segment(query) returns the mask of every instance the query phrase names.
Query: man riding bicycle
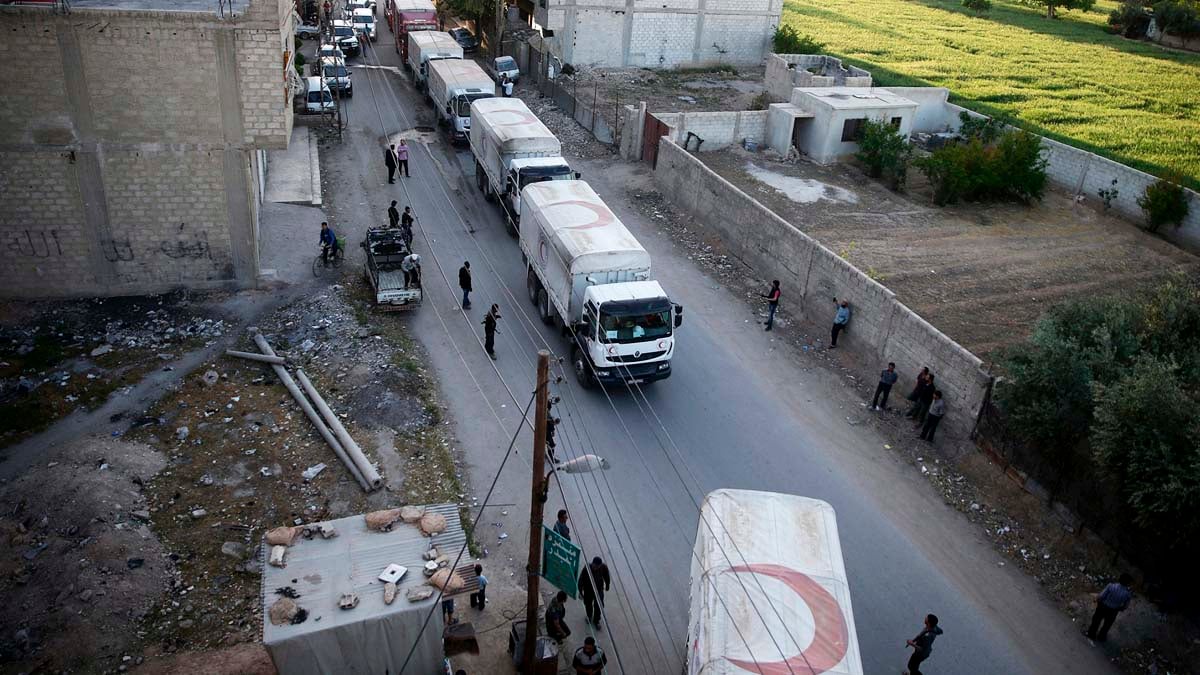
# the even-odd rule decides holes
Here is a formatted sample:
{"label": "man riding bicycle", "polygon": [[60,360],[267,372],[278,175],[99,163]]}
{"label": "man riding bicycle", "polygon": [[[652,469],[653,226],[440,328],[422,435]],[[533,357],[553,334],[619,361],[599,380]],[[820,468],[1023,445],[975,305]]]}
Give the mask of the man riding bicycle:
{"label": "man riding bicycle", "polygon": [[320,244],[322,248],[322,260],[323,264],[328,264],[330,253],[336,255],[338,248],[338,243],[333,230],[329,227],[327,222],[322,222],[320,236]]}

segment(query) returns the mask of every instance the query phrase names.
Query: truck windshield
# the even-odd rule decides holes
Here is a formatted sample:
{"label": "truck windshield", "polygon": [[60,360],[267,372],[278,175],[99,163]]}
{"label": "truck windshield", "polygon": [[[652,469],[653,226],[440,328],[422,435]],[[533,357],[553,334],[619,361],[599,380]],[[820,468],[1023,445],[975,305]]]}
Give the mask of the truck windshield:
{"label": "truck windshield", "polygon": [[477,99],[491,97],[487,94],[478,94],[480,95],[466,96],[462,96],[458,97],[456,105],[456,113],[459,118],[470,118],[470,107],[472,102]]}
{"label": "truck windshield", "polygon": [[600,342],[611,343],[637,342],[671,336],[672,330],[669,303],[664,298],[653,301],[646,301],[615,303],[605,303],[600,310]]}
{"label": "truck windshield", "polygon": [[375,23],[373,17],[369,16],[364,16],[360,15],[358,16],[354,16],[353,19],[354,23],[366,25]]}
{"label": "truck windshield", "polygon": [[569,179],[573,177],[573,174],[568,166],[543,167],[532,167],[526,168],[520,171],[520,188],[523,190],[525,186],[535,183],[559,179]]}

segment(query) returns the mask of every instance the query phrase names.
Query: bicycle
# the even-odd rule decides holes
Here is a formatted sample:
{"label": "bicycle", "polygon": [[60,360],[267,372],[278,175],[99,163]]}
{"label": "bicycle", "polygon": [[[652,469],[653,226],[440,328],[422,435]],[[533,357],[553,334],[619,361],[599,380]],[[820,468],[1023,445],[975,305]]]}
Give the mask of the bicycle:
{"label": "bicycle", "polygon": [[345,244],[343,239],[339,238],[336,249],[326,256],[323,248],[321,253],[314,258],[312,265],[312,269],[314,277],[321,277],[330,269],[339,269],[342,265],[344,261],[345,251]]}

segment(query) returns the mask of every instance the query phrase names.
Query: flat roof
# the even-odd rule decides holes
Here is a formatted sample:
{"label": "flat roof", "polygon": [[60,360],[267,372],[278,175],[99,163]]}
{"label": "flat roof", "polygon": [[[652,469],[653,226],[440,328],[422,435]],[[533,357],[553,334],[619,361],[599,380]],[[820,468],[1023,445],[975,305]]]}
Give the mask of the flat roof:
{"label": "flat roof", "polygon": [[874,87],[840,87],[805,87],[795,88],[794,92],[800,92],[807,98],[836,109],[856,109],[916,107],[918,103],[882,88]]}

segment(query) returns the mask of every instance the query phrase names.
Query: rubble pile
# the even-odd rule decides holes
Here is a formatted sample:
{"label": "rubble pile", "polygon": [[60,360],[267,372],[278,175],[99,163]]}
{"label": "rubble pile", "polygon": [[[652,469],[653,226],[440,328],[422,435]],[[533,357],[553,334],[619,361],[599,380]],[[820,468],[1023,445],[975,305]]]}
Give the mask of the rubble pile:
{"label": "rubble pile", "polygon": [[[564,157],[591,159],[613,157],[618,150],[616,146],[607,145],[596,140],[590,131],[582,126],[570,115],[564,112],[557,106],[552,98],[541,96],[535,88],[523,88],[515,92],[527,105],[530,109],[555,135],[561,144]],[[608,120],[611,125],[613,112],[608,112]]]}

